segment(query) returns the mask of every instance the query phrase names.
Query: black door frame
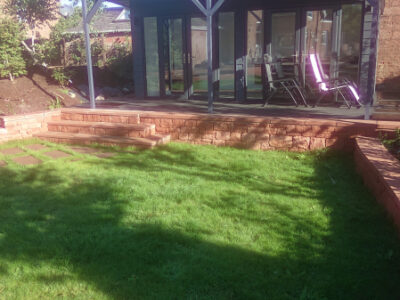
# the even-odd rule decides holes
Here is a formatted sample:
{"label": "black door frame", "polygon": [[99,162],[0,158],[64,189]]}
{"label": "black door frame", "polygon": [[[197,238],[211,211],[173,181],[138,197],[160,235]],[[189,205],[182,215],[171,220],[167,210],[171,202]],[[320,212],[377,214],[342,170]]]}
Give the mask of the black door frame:
{"label": "black door frame", "polygon": [[[180,19],[182,22],[182,54],[183,78],[184,92],[177,98],[184,99],[188,99],[190,95],[191,75],[191,60],[189,55],[190,51],[189,41],[190,37],[188,30],[189,17],[181,15],[173,15],[171,16],[163,16],[157,17],[158,23],[159,52],[160,86],[160,96],[164,98],[176,98],[177,94],[166,95],[165,73],[166,71],[170,72],[171,67],[168,65],[169,70],[166,70],[165,69],[165,60],[168,59],[169,61],[170,49],[164,49],[165,46],[170,47],[169,40],[165,44],[165,38],[168,36],[169,39],[169,33],[164,31],[169,29],[169,20],[176,19]],[[165,26],[167,21],[168,22],[168,26]],[[171,78],[171,73],[168,77]]]}

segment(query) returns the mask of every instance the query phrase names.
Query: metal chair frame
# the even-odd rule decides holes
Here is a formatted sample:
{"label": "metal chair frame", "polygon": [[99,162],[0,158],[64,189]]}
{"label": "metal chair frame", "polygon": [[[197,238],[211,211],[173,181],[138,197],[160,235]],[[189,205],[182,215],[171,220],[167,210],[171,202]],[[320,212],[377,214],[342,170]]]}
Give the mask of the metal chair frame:
{"label": "metal chair frame", "polygon": [[[269,100],[273,98],[277,93],[282,91],[288,95],[292,100],[297,107],[300,101],[303,102],[306,107],[308,106],[306,99],[299,83],[296,78],[288,78],[284,76],[280,63],[281,62],[276,62],[272,63],[266,59],[265,66],[266,79],[267,79],[266,83],[270,91],[270,95],[267,96],[263,107],[269,104]],[[278,79],[273,79],[273,66],[277,75]]]}
{"label": "metal chair frame", "polygon": [[342,98],[346,106],[350,109],[353,105],[354,102],[358,108],[362,105],[359,95],[357,91],[357,86],[352,82],[346,78],[342,77],[336,78],[330,78],[324,73],[320,59],[318,54],[310,54],[309,59],[313,70],[314,76],[318,85],[321,95],[314,104],[313,107],[318,106],[321,101],[328,93],[333,92],[338,92]]}

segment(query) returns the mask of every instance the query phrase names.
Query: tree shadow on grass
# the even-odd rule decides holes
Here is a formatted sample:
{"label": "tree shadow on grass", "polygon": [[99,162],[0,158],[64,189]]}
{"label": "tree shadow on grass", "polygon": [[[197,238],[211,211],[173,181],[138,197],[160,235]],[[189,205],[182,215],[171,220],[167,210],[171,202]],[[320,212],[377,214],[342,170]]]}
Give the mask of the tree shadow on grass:
{"label": "tree shadow on grass", "polygon": [[[355,175],[350,166],[340,173],[334,165],[341,162],[336,158],[316,163],[314,176],[297,175],[289,181],[266,187],[256,179],[245,181],[249,188],[263,193],[307,196],[308,191],[315,190],[331,216],[328,230],[316,219],[292,209],[290,204],[260,202],[250,207],[238,206],[237,197],[245,197],[232,190],[226,190],[219,204],[214,201],[206,201],[205,205],[224,214],[228,218],[260,227],[260,233],[251,237],[255,240],[265,238],[265,249],[256,250],[218,242],[203,239],[205,228],[194,228],[190,231],[167,226],[149,216],[147,220],[138,220],[132,223],[125,222],[127,207],[139,197],[134,195],[129,199],[118,197],[118,178],[101,174],[62,176],[59,170],[50,164],[24,169],[0,169],[0,256],[2,260],[24,264],[48,263],[55,268],[67,265],[74,275],[56,274],[38,274],[33,278],[23,278],[28,282],[52,285],[67,281],[69,276],[75,276],[111,299],[353,299],[378,298],[383,295],[399,296],[399,286],[389,281],[399,279],[400,275],[394,271],[399,260],[394,238],[388,238],[393,232],[383,220],[381,212],[372,204],[366,211],[357,195],[338,197],[336,188],[327,189],[327,184],[334,180],[339,187],[349,187],[350,179]],[[90,161],[100,167],[136,168],[154,173],[162,167],[181,176],[202,176],[209,180],[228,180],[232,177],[239,182],[241,172],[248,174],[247,168],[233,172],[200,158],[190,151],[165,149],[143,152],[144,156],[123,156],[115,159]],[[268,233],[276,236],[286,246],[279,252],[269,254]],[[274,205],[276,214],[262,217],[253,213],[257,205]],[[377,242],[393,248],[392,258],[386,258],[387,248],[371,256],[371,251],[380,251]],[[370,197],[356,180],[357,192],[366,197]],[[381,226],[368,226],[368,220],[372,215],[374,224],[385,223]],[[0,273],[7,277],[7,268],[2,266]],[[301,184],[305,189],[293,190],[295,184]],[[182,165],[190,166],[194,169],[186,172]],[[364,251],[360,244],[371,248]]]}

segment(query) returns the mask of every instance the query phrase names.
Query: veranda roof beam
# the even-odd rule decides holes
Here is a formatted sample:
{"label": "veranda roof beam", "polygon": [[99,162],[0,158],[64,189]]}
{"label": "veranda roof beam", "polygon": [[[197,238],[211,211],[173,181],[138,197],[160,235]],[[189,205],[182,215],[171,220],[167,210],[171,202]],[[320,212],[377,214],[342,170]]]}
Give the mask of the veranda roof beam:
{"label": "veranda roof beam", "polygon": [[205,15],[207,15],[207,9],[205,8],[204,7],[199,0],[192,0],[192,1],[201,12]]}
{"label": "veranda roof beam", "polygon": [[96,13],[103,3],[103,0],[97,0],[94,4],[90,11],[89,12],[87,16],[87,21],[89,24]]}
{"label": "veranda roof beam", "polygon": [[218,1],[214,6],[211,11],[212,16],[213,15],[218,11],[225,1],[226,0],[218,0]]}

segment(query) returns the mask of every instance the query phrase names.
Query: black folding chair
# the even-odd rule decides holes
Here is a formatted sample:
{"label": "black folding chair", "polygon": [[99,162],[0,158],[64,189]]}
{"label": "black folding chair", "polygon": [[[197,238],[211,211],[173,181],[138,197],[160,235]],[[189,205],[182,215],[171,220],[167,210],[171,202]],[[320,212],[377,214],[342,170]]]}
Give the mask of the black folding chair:
{"label": "black folding chair", "polygon": [[286,77],[282,69],[282,66],[280,62],[271,62],[270,56],[266,54],[265,59],[265,64],[264,62],[267,88],[269,92],[269,94],[266,98],[265,102],[263,106],[269,105],[269,100],[273,98],[276,94],[281,93],[288,95],[292,100],[297,107],[301,101],[307,108],[308,105],[306,99],[299,83],[296,78],[292,77]]}

